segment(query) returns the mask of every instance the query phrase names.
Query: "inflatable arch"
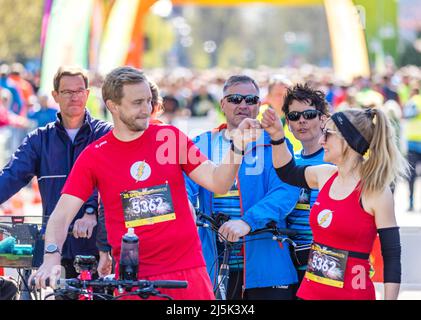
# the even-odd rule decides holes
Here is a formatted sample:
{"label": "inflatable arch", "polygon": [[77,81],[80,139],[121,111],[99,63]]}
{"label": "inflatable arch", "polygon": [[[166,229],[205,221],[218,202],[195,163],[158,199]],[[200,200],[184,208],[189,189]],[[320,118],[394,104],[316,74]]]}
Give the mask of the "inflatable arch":
{"label": "inflatable arch", "polygon": [[[334,69],[336,75],[344,80],[349,80],[358,75],[369,76],[369,64],[365,38],[358,11],[351,0],[263,0],[259,1],[249,0],[172,0],[173,5],[193,4],[211,6],[243,5],[247,3],[269,3],[272,5],[314,5],[319,4],[325,7],[330,36]],[[127,62],[134,65],[141,65],[139,54],[143,49],[143,41],[133,41],[127,58]],[[148,13],[149,9],[157,0],[144,0],[140,2],[136,23],[144,20],[144,16]],[[133,39],[144,39],[138,35]]]}
{"label": "inflatable arch", "polygon": [[[112,1],[94,0],[86,0],[82,2],[70,0],[46,0],[42,34],[43,50],[41,80],[41,89],[45,92],[49,92],[51,88],[51,80],[58,66],[65,64],[77,64],[88,68],[88,51],[91,63],[95,59],[95,65],[102,74],[119,65],[129,64],[138,67],[142,67],[142,60],[145,16],[149,13],[150,8],[158,0],[116,0]],[[330,36],[334,70],[336,76],[346,81],[350,80],[355,76],[369,76],[370,69],[364,32],[358,11],[353,3],[361,0],[304,0],[172,0],[173,5],[235,6],[254,3],[267,3],[273,5],[289,5],[293,6],[316,5],[323,5],[325,9]],[[107,11],[107,20],[104,24],[104,11]]]}

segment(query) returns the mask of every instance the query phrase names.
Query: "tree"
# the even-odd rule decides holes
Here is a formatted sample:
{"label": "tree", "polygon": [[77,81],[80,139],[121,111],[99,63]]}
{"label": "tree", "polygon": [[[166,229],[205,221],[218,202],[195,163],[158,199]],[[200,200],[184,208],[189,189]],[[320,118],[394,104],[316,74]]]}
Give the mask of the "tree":
{"label": "tree", "polygon": [[[415,46],[415,41],[411,42],[407,40],[404,44],[404,48],[399,60],[398,63],[399,66],[412,65],[421,66],[421,53]],[[417,35],[418,42],[419,41],[421,41],[421,31],[419,31]]]}
{"label": "tree", "polygon": [[23,62],[28,59],[39,58],[41,54],[40,39],[44,0],[0,0],[0,59],[9,62],[19,61]]}

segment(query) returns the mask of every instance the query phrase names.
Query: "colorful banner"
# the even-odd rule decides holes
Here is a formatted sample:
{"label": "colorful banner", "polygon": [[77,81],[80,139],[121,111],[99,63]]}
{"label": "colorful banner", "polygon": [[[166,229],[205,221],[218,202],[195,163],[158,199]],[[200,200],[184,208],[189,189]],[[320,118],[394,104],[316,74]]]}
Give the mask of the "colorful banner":
{"label": "colorful banner", "polygon": [[41,49],[43,49],[45,44],[45,41],[49,23],[52,6],[53,0],[45,0],[44,7],[44,11],[42,21],[42,26],[40,39]]}
{"label": "colorful banner", "polygon": [[88,68],[88,56],[89,34],[93,0],[76,1],[72,0],[55,0],[52,6],[51,15],[46,37],[45,46],[42,59],[41,80],[40,90],[44,93],[49,93],[53,88],[53,77],[59,67],[63,65],[76,65],[84,68]]}
{"label": "colorful banner", "polygon": [[133,26],[131,39],[130,44],[125,63],[133,66],[139,68],[142,66],[142,59],[144,50],[145,34],[144,30],[146,25],[145,20],[149,12],[150,7],[157,1],[155,0],[142,0],[138,8],[135,21]]}
{"label": "colorful banner", "polygon": [[[83,67],[88,67],[88,55],[91,68],[105,74],[117,66],[128,64],[141,68],[144,48],[144,38],[145,18],[149,11],[150,6],[154,4],[156,0],[115,0],[108,2],[97,0],[76,1],[72,0],[46,0],[45,7],[42,42],[45,36],[45,44],[41,80],[41,89],[48,92],[51,87],[52,78],[59,65],[65,64],[77,64]],[[238,0],[171,0],[174,5],[190,4],[205,5],[235,5],[251,3],[270,3],[274,5],[315,5],[324,3],[329,27],[334,68],[336,75],[344,80],[349,81],[355,76],[369,76],[369,66],[364,31],[356,8],[351,0],[274,0],[270,1]]]}
{"label": "colorful banner", "polygon": [[99,56],[102,38],[105,21],[105,10],[103,0],[94,0],[92,12],[92,16],[90,34],[89,59],[89,69],[96,71],[98,67],[99,61]]}
{"label": "colorful banner", "polygon": [[99,57],[98,71],[102,74],[105,74],[114,68],[125,64],[128,52],[129,52],[133,31],[140,1],[141,0],[116,0],[111,10],[105,29]]}

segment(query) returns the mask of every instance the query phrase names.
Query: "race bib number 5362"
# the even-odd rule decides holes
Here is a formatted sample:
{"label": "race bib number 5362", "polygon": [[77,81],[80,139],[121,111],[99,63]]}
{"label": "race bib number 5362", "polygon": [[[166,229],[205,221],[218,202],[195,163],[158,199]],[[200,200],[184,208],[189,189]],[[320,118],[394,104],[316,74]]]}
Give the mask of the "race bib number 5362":
{"label": "race bib number 5362", "polygon": [[157,223],[176,219],[169,184],[164,184],[147,188],[129,191],[124,192],[120,194],[122,201],[126,228]]}
{"label": "race bib number 5362", "polygon": [[313,243],[310,251],[307,269],[305,276],[306,278],[316,282],[340,288],[343,288],[344,284],[344,279],[348,255],[347,251],[337,249]]}

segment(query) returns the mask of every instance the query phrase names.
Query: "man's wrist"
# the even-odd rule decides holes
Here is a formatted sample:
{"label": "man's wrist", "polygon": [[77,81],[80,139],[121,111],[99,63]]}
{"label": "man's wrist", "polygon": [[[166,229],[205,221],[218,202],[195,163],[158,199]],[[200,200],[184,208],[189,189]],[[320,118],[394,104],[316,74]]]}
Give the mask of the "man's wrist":
{"label": "man's wrist", "polygon": [[49,254],[44,254],[43,257],[43,263],[53,264],[56,265],[61,264],[61,254],[57,253]]}
{"label": "man's wrist", "polygon": [[252,229],[251,221],[247,219],[247,218],[243,216],[244,217],[240,218],[240,222],[241,221],[246,224],[249,228],[249,229],[248,233],[252,231],[253,227]]}
{"label": "man's wrist", "polygon": [[106,258],[111,257],[111,252],[109,251],[99,251],[99,255],[100,257],[104,257]]}
{"label": "man's wrist", "polygon": [[278,132],[274,134],[271,134],[270,137],[273,142],[274,141],[280,140],[286,137],[285,136],[283,133],[279,132]]}

